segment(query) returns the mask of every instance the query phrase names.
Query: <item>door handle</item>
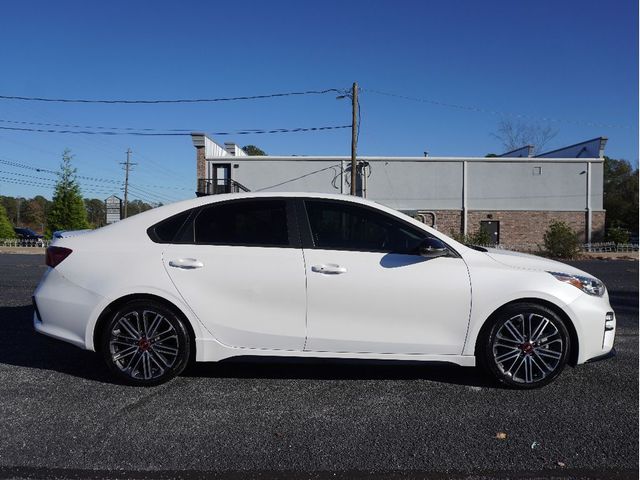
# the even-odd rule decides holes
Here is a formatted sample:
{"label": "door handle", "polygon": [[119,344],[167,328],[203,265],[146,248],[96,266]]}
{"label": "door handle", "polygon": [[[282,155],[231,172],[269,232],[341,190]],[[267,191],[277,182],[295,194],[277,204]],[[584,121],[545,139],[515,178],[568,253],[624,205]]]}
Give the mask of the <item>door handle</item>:
{"label": "door handle", "polygon": [[169,261],[169,266],[177,268],[186,269],[191,269],[202,268],[204,265],[204,263],[196,259],[190,258],[182,258],[178,259]]}
{"label": "door handle", "polygon": [[321,265],[315,265],[310,268],[314,272],[328,274],[339,274],[346,273],[347,269],[338,265],[334,264],[325,264]]}

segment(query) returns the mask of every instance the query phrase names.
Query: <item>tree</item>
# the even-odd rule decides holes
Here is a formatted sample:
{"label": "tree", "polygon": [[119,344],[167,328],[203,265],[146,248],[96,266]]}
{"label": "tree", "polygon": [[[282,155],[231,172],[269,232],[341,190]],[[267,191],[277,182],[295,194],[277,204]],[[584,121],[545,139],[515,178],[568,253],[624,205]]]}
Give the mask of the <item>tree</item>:
{"label": "tree", "polygon": [[91,223],[94,228],[98,228],[104,226],[106,222],[106,206],[104,201],[99,199],[89,199],[85,198],[84,201],[87,212],[88,221]]}
{"label": "tree", "polygon": [[264,156],[268,154],[258,147],[254,145],[247,145],[243,147],[242,148],[242,149],[247,155],[252,156]]}
{"label": "tree", "polygon": [[7,217],[12,224],[17,224],[17,210],[18,202],[16,198],[7,196],[0,196],[0,204],[2,204],[5,210],[5,213]]}
{"label": "tree", "polygon": [[638,220],[639,210],[638,205],[639,193],[638,169],[634,169],[628,161],[614,159],[604,156],[604,193],[603,206],[606,211],[605,226],[607,230],[617,227],[638,233]]}
{"label": "tree", "polygon": [[42,203],[35,199],[24,200],[24,209],[21,209],[21,219],[22,223],[29,226],[35,230],[41,230],[45,222],[45,209]]}
{"label": "tree", "polygon": [[529,145],[534,145],[534,154],[539,154],[550,141],[557,136],[558,131],[553,129],[549,126],[544,126],[533,124],[528,124],[520,121],[516,122],[509,120],[502,120],[498,125],[497,131],[491,135],[502,142],[505,151],[511,151]]}
{"label": "tree", "polygon": [[15,233],[11,224],[8,218],[6,210],[4,206],[0,202],[0,239],[11,239],[15,238]]}
{"label": "tree", "polygon": [[71,166],[72,157],[70,150],[66,149],[63,153],[59,172],[52,203],[47,220],[46,236],[51,237],[52,233],[58,230],[76,230],[89,228],[85,206],[81,194],[80,188],[76,178],[76,169]]}
{"label": "tree", "polygon": [[135,200],[128,202],[127,211],[129,217],[143,212],[151,209],[155,207],[155,205],[151,205],[136,198]]}

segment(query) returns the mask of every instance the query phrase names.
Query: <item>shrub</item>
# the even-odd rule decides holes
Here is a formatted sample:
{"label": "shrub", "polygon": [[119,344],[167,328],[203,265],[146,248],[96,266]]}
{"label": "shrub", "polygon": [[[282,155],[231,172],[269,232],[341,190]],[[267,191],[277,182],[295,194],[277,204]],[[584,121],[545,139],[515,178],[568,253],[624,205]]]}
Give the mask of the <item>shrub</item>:
{"label": "shrub", "polygon": [[464,244],[473,245],[486,246],[491,245],[491,239],[489,233],[480,229],[475,232],[471,234],[466,235],[452,231],[450,232],[450,236],[457,241]]}
{"label": "shrub", "polygon": [[0,203],[0,239],[11,239],[15,238],[15,233],[11,224],[8,218],[6,210],[4,206]]}
{"label": "shrub", "polygon": [[608,228],[607,235],[607,240],[613,242],[617,244],[621,244],[628,243],[630,238],[628,231],[618,226]]}
{"label": "shrub", "polygon": [[566,258],[570,259],[575,257],[579,250],[579,246],[576,234],[569,225],[561,221],[557,221],[551,223],[545,232],[544,237],[544,247],[547,254],[552,257]]}

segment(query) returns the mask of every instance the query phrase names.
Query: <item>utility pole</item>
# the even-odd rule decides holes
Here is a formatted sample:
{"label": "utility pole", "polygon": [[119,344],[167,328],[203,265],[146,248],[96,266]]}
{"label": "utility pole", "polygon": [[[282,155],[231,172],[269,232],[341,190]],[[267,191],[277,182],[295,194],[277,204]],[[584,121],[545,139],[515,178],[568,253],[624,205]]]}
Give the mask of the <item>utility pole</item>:
{"label": "utility pole", "polygon": [[358,127],[357,121],[358,99],[358,89],[357,82],[354,82],[352,88],[352,129],[351,152],[351,195],[355,196],[357,192],[356,186],[357,170],[356,152],[357,146],[357,131]]}
{"label": "utility pole", "polygon": [[128,190],[129,176],[129,172],[132,166],[137,165],[137,164],[130,161],[131,154],[132,152],[130,148],[126,151],[127,157],[126,162],[121,162],[122,165],[124,165],[125,174],[124,197],[124,218],[127,218],[128,202]]}

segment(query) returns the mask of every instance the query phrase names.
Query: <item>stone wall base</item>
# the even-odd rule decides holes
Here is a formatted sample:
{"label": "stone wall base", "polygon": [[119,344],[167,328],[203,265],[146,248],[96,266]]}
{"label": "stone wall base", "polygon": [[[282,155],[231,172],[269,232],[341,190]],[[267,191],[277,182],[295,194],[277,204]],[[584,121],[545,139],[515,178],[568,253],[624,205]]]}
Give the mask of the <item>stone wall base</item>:
{"label": "stone wall base", "polygon": [[[545,231],[553,221],[562,221],[568,224],[576,233],[580,242],[587,242],[587,213],[583,211],[469,211],[467,215],[468,234],[478,233],[482,221],[499,221],[499,243],[505,245],[533,245],[542,244]],[[461,234],[463,230],[462,210],[440,210],[435,212],[435,227],[440,231],[448,235],[455,234]],[[592,242],[602,241],[604,234],[605,211],[592,211]],[[425,223],[432,225],[432,215],[424,215]]]}

